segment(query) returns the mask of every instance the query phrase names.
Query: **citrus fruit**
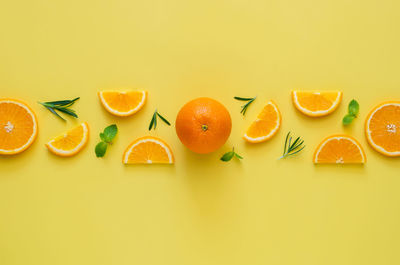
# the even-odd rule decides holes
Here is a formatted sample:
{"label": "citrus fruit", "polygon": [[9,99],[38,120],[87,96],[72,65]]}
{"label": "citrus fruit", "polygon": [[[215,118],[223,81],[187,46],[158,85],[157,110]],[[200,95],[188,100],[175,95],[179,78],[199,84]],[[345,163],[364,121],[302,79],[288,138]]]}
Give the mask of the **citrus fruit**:
{"label": "citrus fruit", "polygon": [[365,129],[366,136],[369,143],[375,150],[385,155],[390,156],[400,156],[400,101],[396,102],[388,102],[380,104],[371,111],[366,120]]}
{"label": "citrus fruit", "polygon": [[317,148],[314,155],[314,163],[321,163],[325,164],[328,163],[333,164],[364,163],[366,162],[366,157],[364,152],[359,142],[354,138],[350,136],[344,135],[335,135],[328,137],[322,141]]}
{"label": "citrus fruit", "polygon": [[89,135],[89,125],[85,122],[78,126],[51,140],[45,144],[48,149],[53,153],[60,156],[72,156],[78,153],[85,146],[88,141]]}
{"label": "citrus fruit", "polygon": [[24,103],[18,100],[12,99],[0,99],[0,154],[5,155],[17,154],[27,149],[33,142],[36,138],[38,130],[37,119],[32,110]]}
{"label": "citrus fruit", "polygon": [[147,91],[99,91],[98,95],[102,104],[107,111],[114,115],[119,116],[128,116],[133,114],[140,110],[144,105],[147,99]]}
{"label": "citrus fruit", "polygon": [[253,143],[263,142],[269,139],[276,134],[280,127],[281,123],[281,115],[278,108],[276,104],[271,101],[268,101],[262,110],[258,115],[256,120],[252,123],[243,137],[247,141]]}
{"label": "citrus fruit", "polygon": [[158,138],[150,136],[146,136],[135,140],[128,146],[123,155],[123,163],[126,164],[174,164],[174,157],[171,149],[166,142]]}
{"label": "citrus fruit", "polygon": [[342,97],[342,92],[338,91],[292,91],[292,99],[295,106],[299,111],[308,116],[314,117],[318,117],[327,115],[333,112],[338,106],[341,101]]}
{"label": "citrus fruit", "polygon": [[185,146],[194,152],[199,153],[209,153],[214,151],[221,147],[226,141],[230,135],[232,124],[230,115],[227,109],[222,104],[215,100],[210,98],[203,97],[192,100],[184,105],[179,112],[176,119],[176,131],[179,138]]}

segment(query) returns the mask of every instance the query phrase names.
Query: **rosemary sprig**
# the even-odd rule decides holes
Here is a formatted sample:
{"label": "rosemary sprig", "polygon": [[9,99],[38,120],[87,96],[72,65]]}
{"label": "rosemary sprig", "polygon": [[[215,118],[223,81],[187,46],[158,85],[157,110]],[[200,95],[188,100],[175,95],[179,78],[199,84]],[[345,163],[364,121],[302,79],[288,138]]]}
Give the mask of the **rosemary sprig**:
{"label": "rosemary sprig", "polygon": [[241,109],[240,114],[241,112],[244,116],[249,106],[256,98],[257,97],[251,98],[235,97],[233,98],[240,101],[247,101],[247,103],[245,103],[245,104],[241,106]]}
{"label": "rosemary sprig", "polygon": [[60,112],[64,113],[73,117],[78,118],[78,116],[74,110],[69,108],[70,107],[81,97],[78,97],[72,100],[50,101],[48,102],[37,102],[47,108],[49,111],[58,117],[65,121],[67,121],[57,113],[56,110]]}
{"label": "rosemary sprig", "polygon": [[299,137],[296,138],[292,144],[292,136],[290,136],[290,132],[288,132],[288,133],[286,136],[285,141],[283,154],[279,159],[285,158],[289,156],[291,156],[298,153],[304,149],[305,148],[304,141],[304,140]]}
{"label": "rosemary sprig", "polygon": [[157,109],[156,109],[152,117],[149,127],[149,132],[153,127],[155,131],[157,124],[157,117],[158,117],[169,126],[171,125],[170,122],[159,113],[158,113]]}

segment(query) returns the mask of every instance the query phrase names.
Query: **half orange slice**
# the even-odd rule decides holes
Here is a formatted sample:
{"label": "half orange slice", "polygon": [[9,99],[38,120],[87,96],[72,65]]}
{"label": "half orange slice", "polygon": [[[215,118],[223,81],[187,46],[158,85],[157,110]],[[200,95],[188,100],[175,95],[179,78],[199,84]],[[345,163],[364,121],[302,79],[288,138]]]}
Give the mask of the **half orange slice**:
{"label": "half orange slice", "polygon": [[333,112],[339,105],[341,101],[342,97],[342,92],[338,91],[292,91],[292,99],[295,106],[299,111],[308,116],[315,117],[319,117],[327,115]]}
{"label": "half orange slice", "polygon": [[48,149],[53,153],[60,156],[72,156],[76,154],[83,149],[83,147],[87,144],[89,137],[89,125],[85,122],[78,126],[51,140],[45,144]]}
{"label": "half orange slice", "polygon": [[158,138],[150,136],[146,136],[135,140],[128,146],[123,155],[123,159],[122,160],[124,164],[174,164],[174,157],[171,149],[166,142]]}
{"label": "half orange slice", "polygon": [[344,135],[334,135],[329,137],[328,137],[322,141],[317,148],[314,155],[314,163],[319,164],[349,164],[366,163],[366,158],[365,154],[360,144],[356,139],[350,136]]}
{"label": "half orange slice", "polygon": [[33,111],[24,103],[18,100],[12,99],[0,99],[0,154],[5,155],[9,155],[21,153],[29,147],[35,141],[38,131],[37,119]]}
{"label": "half orange slice", "polygon": [[275,135],[279,129],[281,125],[281,115],[279,110],[276,104],[272,101],[268,101],[262,110],[258,115],[256,119],[250,126],[246,132],[243,137],[245,140],[251,143],[257,143],[265,141],[269,139]]}
{"label": "half orange slice", "polygon": [[365,127],[365,131],[367,139],[370,145],[377,151],[387,156],[400,156],[400,102],[387,102],[379,105],[372,110],[368,116],[366,120]]}
{"label": "half orange slice", "polygon": [[143,107],[146,102],[147,98],[147,91],[102,91],[97,93],[102,104],[107,111],[114,115],[119,116],[129,116],[139,111]]}

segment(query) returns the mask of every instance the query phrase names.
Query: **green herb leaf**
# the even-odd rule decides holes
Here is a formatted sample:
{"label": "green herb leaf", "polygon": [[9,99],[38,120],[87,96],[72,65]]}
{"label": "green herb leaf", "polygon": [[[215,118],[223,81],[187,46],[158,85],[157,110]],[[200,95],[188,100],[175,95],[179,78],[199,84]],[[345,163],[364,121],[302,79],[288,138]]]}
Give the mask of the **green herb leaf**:
{"label": "green herb leaf", "polygon": [[71,116],[75,118],[78,118],[78,116],[75,112],[74,110],[68,108],[71,106],[80,98],[78,97],[72,100],[49,101],[47,102],[37,102],[47,108],[48,110],[61,119],[65,121],[67,121],[65,119],[56,112],[56,110],[60,112],[64,113]]}
{"label": "green herb leaf", "polygon": [[100,137],[100,138],[107,143],[111,143],[113,139],[114,139],[117,134],[118,130],[117,126],[114,124],[109,126],[104,129],[103,138],[101,134]]}
{"label": "green herb leaf", "polygon": [[97,157],[103,157],[105,154],[108,146],[109,145],[105,142],[102,141],[98,143],[95,148],[95,152]]}
{"label": "green herb leaf", "polygon": [[349,103],[348,110],[349,114],[354,115],[352,116],[357,116],[359,112],[359,103],[355,100],[354,99]]}
{"label": "green herb leaf", "polygon": [[351,114],[347,114],[343,119],[342,121],[343,125],[347,125],[351,124],[355,117],[355,116]]}
{"label": "green herb leaf", "polygon": [[235,157],[239,159],[243,159],[243,157],[238,154],[234,151],[234,148],[232,148],[232,151],[230,151],[224,154],[220,159],[222,161],[226,162],[230,161],[233,157]]}
{"label": "green herb leaf", "polygon": [[249,98],[237,97],[235,95],[234,99],[241,101],[247,101],[247,103],[245,103],[245,104],[241,106],[241,111],[239,112],[243,114],[243,117],[247,111],[247,110],[250,105],[256,98],[257,97],[251,98]]}
{"label": "green herb leaf", "polygon": [[296,138],[292,144],[292,136],[290,136],[290,132],[288,132],[288,133],[286,136],[285,141],[283,154],[279,159],[285,158],[296,154],[303,150],[305,148],[304,141],[299,137]]}
{"label": "green herb leaf", "polygon": [[158,113],[157,109],[156,109],[152,117],[151,121],[149,125],[149,132],[152,128],[156,129],[157,125],[157,117],[158,117],[165,123],[169,126],[171,125],[169,121],[159,113]]}

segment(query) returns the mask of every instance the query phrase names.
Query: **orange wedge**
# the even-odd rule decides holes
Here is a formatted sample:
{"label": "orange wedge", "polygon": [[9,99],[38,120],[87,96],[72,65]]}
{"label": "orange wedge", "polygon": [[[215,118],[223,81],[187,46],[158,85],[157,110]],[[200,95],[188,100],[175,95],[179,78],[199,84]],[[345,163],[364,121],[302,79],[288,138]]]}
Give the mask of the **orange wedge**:
{"label": "orange wedge", "polygon": [[162,140],[158,138],[150,136],[145,136],[134,141],[128,146],[123,155],[123,163],[126,164],[174,164],[174,157],[170,147]]}
{"label": "orange wedge", "polygon": [[299,111],[308,116],[315,117],[319,117],[327,115],[333,112],[338,106],[341,101],[342,97],[342,92],[338,91],[292,91],[292,99],[295,106]]}
{"label": "orange wedge", "polygon": [[85,122],[78,126],[51,140],[45,144],[48,149],[53,153],[60,156],[72,156],[78,153],[87,144],[89,137],[89,125]]}
{"label": "orange wedge", "polygon": [[38,130],[37,119],[33,111],[24,103],[18,100],[12,99],[0,99],[0,154],[7,155],[17,154],[25,150],[33,143],[36,138]]}
{"label": "orange wedge", "polygon": [[372,110],[368,116],[366,120],[365,129],[366,136],[369,143],[375,150],[387,156],[400,156],[400,102],[398,101],[396,102],[386,102],[379,105]]}
{"label": "orange wedge", "polygon": [[258,115],[256,120],[252,123],[244,135],[243,138],[247,141],[251,143],[257,143],[265,141],[269,139],[276,134],[280,127],[281,123],[281,115],[279,110],[275,103],[268,101],[262,110]]}
{"label": "orange wedge", "polygon": [[314,163],[319,164],[357,164],[366,162],[366,157],[364,152],[359,142],[354,138],[350,136],[344,135],[334,135],[325,139],[320,143],[315,152],[314,157]]}
{"label": "orange wedge", "polygon": [[119,116],[129,116],[139,111],[143,107],[146,102],[147,98],[147,91],[123,91],[125,92],[117,91],[102,91],[97,93],[102,104],[107,111],[114,115]]}

